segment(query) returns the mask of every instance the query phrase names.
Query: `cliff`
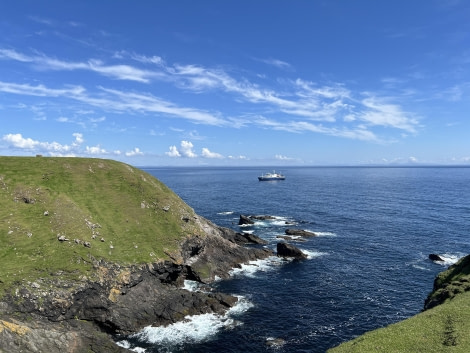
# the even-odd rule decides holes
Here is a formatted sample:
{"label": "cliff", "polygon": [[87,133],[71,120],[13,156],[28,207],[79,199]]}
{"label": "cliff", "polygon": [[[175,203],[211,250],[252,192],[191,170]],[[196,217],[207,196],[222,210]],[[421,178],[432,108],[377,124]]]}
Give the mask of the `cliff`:
{"label": "cliff", "polygon": [[271,252],[256,246],[245,247],[245,242],[257,243],[256,239],[246,239],[229,229],[219,227],[199,216],[173,192],[151,175],[125,164],[108,160],[75,158],[11,157],[0,157],[0,304],[0,351],[45,352],[120,352],[124,350],[113,343],[112,336],[136,332],[146,326],[173,323],[189,315],[211,312],[222,313],[235,304],[238,299],[223,293],[189,292],[181,287],[185,278],[207,283],[218,277],[227,277],[230,269],[248,261],[269,256]]}

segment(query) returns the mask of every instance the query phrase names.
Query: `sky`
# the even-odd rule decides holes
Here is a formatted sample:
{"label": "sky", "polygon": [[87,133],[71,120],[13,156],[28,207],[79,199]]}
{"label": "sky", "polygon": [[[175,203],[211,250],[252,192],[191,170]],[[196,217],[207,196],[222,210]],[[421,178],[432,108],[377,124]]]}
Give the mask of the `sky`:
{"label": "sky", "polygon": [[465,0],[289,0],[199,0],[152,1],[108,0],[52,1],[0,0],[0,156],[69,156],[114,159],[137,166],[290,166],[357,165],[470,165],[470,2]]}

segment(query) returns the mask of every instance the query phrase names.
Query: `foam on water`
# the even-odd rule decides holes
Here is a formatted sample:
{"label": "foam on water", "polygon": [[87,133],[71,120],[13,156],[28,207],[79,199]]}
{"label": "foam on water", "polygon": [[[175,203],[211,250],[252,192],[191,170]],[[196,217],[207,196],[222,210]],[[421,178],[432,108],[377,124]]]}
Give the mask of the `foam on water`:
{"label": "foam on water", "polygon": [[123,340],[115,343],[121,347],[137,353],[145,353],[146,351],[146,349],[139,347],[134,347],[133,349],[129,341],[125,340]]}
{"label": "foam on water", "polygon": [[303,253],[307,255],[307,259],[311,259],[322,256],[327,255],[329,254],[325,252],[321,252],[312,250],[308,250],[300,249]]}
{"label": "foam on water", "polygon": [[191,292],[195,292],[199,290],[200,284],[199,282],[190,280],[184,280],[184,284],[183,288]]}
{"label": "foam on water", "polygon": [[[237,316],[251,308],[254,305],[241,296],[238,296],[238,301],[236,305],[227,311],[225,315],[211,314],[205,314],[190,316],[186,316],[184,320],[164,327],[156,327],[148,326],[136,334],[129,336],[130,339],[136,340],[142,342],[169,347],[181,345],[187,343],[194,343],[203,342],[209,340],[217,334],[220,330],[229,329],[242,324],[240,321],[235,320],[233,316]],[[120,346],[135,352],[144,353],[145,349],[131,343],[127,340],[123,340],[116,343]]]}
{"label": "foam on water", "polygon": [[256,272],[267,272],[273,270],[277,266],[279,266],[285,263],[285,260],[276,256],[271,256],[267,258],[262,260],[257,260],[251,261],[247,264],[242,264],[240,268],[235,268],[231,270],[229,274],[232,276],[240,276],[255,277]]}
{"label": "foam on water", "polygon": [[465,255],[459,254],[451,254],[445,253],[438,255],[445,261],[437,261],[436,263],[440,264],[444,266],[450,266],[456,263],[459,259],[463,257]]}
{"label": "foam on water", "polygon": [[221,215],[230,215],[234,213],[233,211],[225,211],[223,212],[219,212],[216,214]]}
{"label": "foam on water", "polygon": [[336,237],[337,235],[336,233],[330,232],[322,232],[314,231],[314,233],[318,236],[332,237]]}

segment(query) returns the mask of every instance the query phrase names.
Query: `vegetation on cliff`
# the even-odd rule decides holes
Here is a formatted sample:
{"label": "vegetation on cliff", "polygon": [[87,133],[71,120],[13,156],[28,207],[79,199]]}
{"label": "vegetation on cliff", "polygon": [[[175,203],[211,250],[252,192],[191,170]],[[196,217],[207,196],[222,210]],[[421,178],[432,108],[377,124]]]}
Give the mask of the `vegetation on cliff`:
{"label": "vegetation on cliff", "polygon": [[425,306],[426,310],[404,321],[376,330],[367,333],[351,341],[345,343],[329,351],[330,353],[399,352],[470,352],[470,346],[470,293],[470,254],[445,271],[441,272],[435,279],[434,288],[426,300]]}
{"label": "vegetation on cliff", "polygon": [[60,272],[62,277],[77,278],[91,275],[93,261],[101,260],[125,265],[149,263],[170,258],[177,249],[181,239],[189,235],[204,235],[201,226],[197,221],[193,210],[168,188],[152,176],[128,165],[111,160],[72,158],[26,157],[0,157],[0,297],[15,281],[33,280]]}

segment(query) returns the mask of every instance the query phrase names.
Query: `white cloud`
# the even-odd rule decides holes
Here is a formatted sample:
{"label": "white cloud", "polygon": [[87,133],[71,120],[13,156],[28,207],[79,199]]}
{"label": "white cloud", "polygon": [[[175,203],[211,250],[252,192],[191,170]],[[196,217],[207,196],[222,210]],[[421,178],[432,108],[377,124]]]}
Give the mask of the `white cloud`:
{"label": "white cloud", "polygon": [[[247,79],[236,79],[226,70],[219,68],[210,68],[192,64],[182,65],[178,64],[167,65],[160,56],[147,56],[123,51],[115,54],[112,60],[132,59],[135,66],[124,64],[108,64],[102,60],[90,59],[74,62],[66,61],[40,54],[28,55],[9,49],[0,49],[0,59],[17,61],[28,64],[37,69],[72,71],[77,70],[85,70],[115,79],[149,83],[158,80],[172,84],[181,89],[198,93],[214,90],[234,96],[233,100],[256,105],[275,118],[256,120],[245,119],[247,112],[236,113],[232,118],[225,117],[220,112],[181,106],[148,93],[140,93],[135,90],[129,91],[98,87],[98,91],[88,91],[82,86],[65,85],[59,89],[51,88],[41,84],[37,85],[0,82],[0,92],[23,95],[71,99],[105,111],[112,111],[120,113],[148,113],[157,119],[163,116],[187,120],[196,124],[200,124],[238,128],[254,124],[266,128],[294,132],[311,132],[341,137],[372,141],[381,141],[371,129],[378,126],[402,130],[408,133],[416,133],[419,123],[415,115],[406,111],[392,100],[374,96],[370,94],[364,99],[355,99],[351,91],[342,84],[319,85],[302,79],[277,81],[284,86],[278,90],[262,86]],[[177,152],[184,157],[193,158],[197,156],[191,148],[181,146],[166,153],[175,157]],[[288,67],[288,63],[273,58],[264,62],[281,67]],[[454,99],[461,95],[462,89],[454,88],[452,92]],[[67,122],[71,120],[61,116],[60,121]],[[194,140],[198,136],[190,135],[186,137]],[[389,78],[383,82],[395,82]]]}
{"label": "white cloud", "polygon": [[411,133],[415,133],[418,124],[418,120],[412,117],[411,114],[402,111],[401,107],[395,104],[388,103],[381,99],[374,97],[370,97],[363,100],[362,103],[368,109],[356,115],[357,118],[367,122],[369,125],[377,125],[404,130]]}
{"label": "white cloud", "polygon": [[283,69],[287,69],[291,68],[291,65],[289,63],[276,59],[271,59],[273,58],[265,60],[264,61],[264,62],[270,65]]}
{"label": "white cloud", "polygon": [[248,157],[242,155],[238,156],[230,156],[232,155],[228,156],[229,159],[238,160],[248,160]]}
{"label": "white cloud", "polygon": [[175,147],[174,145],[169,147],[169,151],[164,153],[170,157],[181,157],[181,155],[178,150],[176,146]]}
{"label": "white cloud", "polygon": [[47,153],[55,155],[59,155],[65,153],[75,153],[79,145],[83,140],[81,135],[74,134],[75,140],[71,145],[64,145],[57,142],[45,142],[34,140],[30,138],[25,138],[20,134],[7,134],[2,137],[2,140],[10,144],[14,148],[29,151],[35,153]]}
{"label": "white cloud", "polygon": [[174,145],[169,147],[169,151],[168,151],[164,153],[170,157],[178,158],[179,157],[192,158],[196,158],[197,154],[193,151],[194,146],[193,145],[190,141],[183,140],[180,144],[180,148],[179,149],[175,146]]}
{"label": "white cloud", "polygon": [[126,156],[130,157],[140,155],[144,155],[144,153],[140,151],[140,149],[136,147],[137,148],[135,148],[131,151],[125,153]]}
{"label": "white cloud", "polygon": [[75,141],[71,144],[75,146],[81,145],[84,142],[83,135],[80,133],[75,133],[71,134],[75,137]]}
{"label": "white cloud", "polygon": [[224,158],[223,155],[222,155],[218,153],[212,152],[207,148],[202,148],[202,157],[212,159],[220,159]]}
{"label": "white cloud", "polygon": [[180,152],[183,157],[192,158],[198,157],[196,156],[198,155],[194,153],[193,148],[193,144],[189,141],[183,141],[185,140],[181,141],[181,145]]}
{"label": "white cloud", "polygon": [[277,154],[275,155],[275,159],[285,161],[289,160],[293,160],[294,159],[286,156],[285,156]]}
{"label": "white cloud", "polygon": [[109,153],[104,149],[103,149],[98,145],[99,146],[94,146],[92,147],[86,146],[86,154],[93,155],[101,155]]}

